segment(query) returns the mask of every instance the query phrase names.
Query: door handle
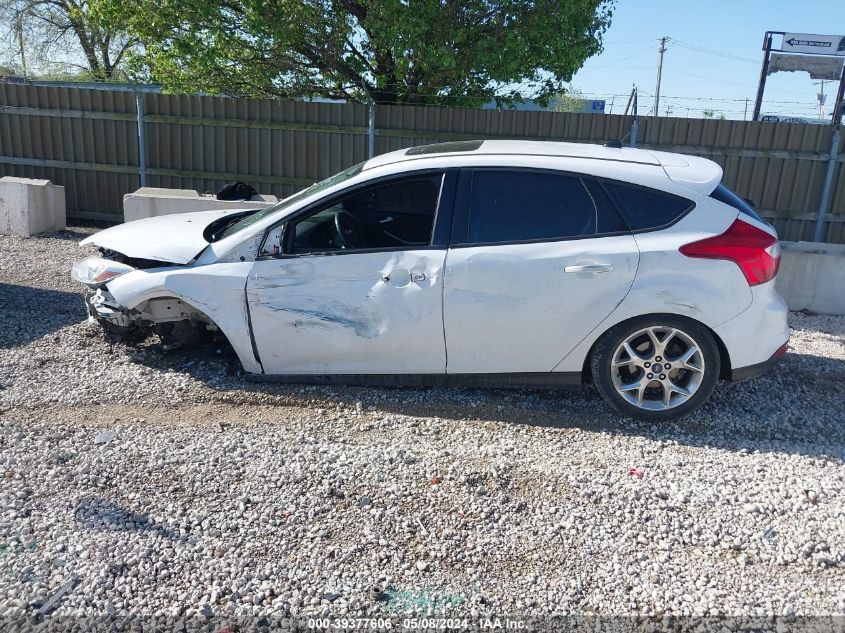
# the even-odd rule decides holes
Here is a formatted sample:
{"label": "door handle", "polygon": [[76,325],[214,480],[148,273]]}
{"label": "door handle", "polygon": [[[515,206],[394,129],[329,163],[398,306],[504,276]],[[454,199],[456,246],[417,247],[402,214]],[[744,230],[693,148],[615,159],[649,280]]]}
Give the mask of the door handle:
{"label": "door handle", "polygon": [[381,282],[389,284],[398,287],[403,287],[407,286],[411,283],[420,283],[426,280],[426,274],[422,272],[411,272],[406,269],[398,268],[400,269],[394,269],[386,273],[382,273],[380,278]]}
{"label": "door handle", "polygon": [[563,270],[567,273],[601,273],[613,271],[613,264],[585,264],[583,265],[574,265],[566,266]]}

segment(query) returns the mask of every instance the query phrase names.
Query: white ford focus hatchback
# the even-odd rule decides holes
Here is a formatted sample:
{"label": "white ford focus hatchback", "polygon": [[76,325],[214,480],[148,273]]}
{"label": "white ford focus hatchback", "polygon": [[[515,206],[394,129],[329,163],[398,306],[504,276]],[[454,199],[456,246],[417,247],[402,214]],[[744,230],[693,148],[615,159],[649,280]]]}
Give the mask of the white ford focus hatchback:
{"label": "white ford focus hatchback", "polygon": [[73,277],[95,290],[89,299],[89,314],[114,331],[153,328],[165,337],[185,338],[198,328],[223,332],[247,372],[259,379],[315,383],[572,387],[593,380],[602,396],[620,413],[648,420],[674,419],[702,405],[719,381],[750,378],[768,369],[784,354],[789,333],[786,306],[773,287],[780,254],[776,233],[749,205],[721,184],[722,168],[706,159],[637,149],[562,143],[514,141],[466,141],[418,147],[377,156],[261,211],[213,211],[155,217],[106,229],[81,242],[100,246],[101,255],[76,262]]}

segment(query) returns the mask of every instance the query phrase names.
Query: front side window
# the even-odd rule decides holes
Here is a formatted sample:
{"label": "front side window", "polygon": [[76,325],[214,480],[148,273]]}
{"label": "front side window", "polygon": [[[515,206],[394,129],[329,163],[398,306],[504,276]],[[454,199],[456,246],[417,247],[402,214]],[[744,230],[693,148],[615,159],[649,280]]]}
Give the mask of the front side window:
{"label": "front side window", "polygon": [[410,249],[428,246],[431,242],[434,223],[443,174],[437,173],[391,181],[360,189],[340,197],[295,221],[290,228],[290,254],[324,253],[355,250],[404,248]]}
{"label": "front side window", "polygon": [[563,239],[594,235],[597,228],[597,209],[581,180],[575,176],[543,172],[492,170],[478,170],[473,173],[468,223],[467,242],[471,244]]}

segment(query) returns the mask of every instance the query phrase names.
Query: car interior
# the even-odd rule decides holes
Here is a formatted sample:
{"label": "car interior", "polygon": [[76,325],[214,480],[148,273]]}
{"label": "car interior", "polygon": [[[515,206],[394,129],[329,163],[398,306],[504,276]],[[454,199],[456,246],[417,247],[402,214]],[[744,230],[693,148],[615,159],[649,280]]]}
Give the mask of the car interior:
{"label": "car interior", "polygon": [[426,246],[430,244],[442,175],[436,174],[428,176],[386,183],[355,192],[336,201],[330,206],[322,208],[295,223],[291,253],[298,254],[367,249]]}

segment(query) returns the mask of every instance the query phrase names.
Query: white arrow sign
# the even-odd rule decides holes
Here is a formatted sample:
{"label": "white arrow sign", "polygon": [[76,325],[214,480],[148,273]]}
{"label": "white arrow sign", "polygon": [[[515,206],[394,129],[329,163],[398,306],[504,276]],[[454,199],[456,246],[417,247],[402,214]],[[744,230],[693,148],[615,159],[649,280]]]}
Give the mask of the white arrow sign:
{"label": "white arrow sign", "polygon": [[782,52],[829,55],[836,55],[845,56],[845,37],[838,35],[820,35],[808,34],[786,33],[783,37],[781,48]]}

